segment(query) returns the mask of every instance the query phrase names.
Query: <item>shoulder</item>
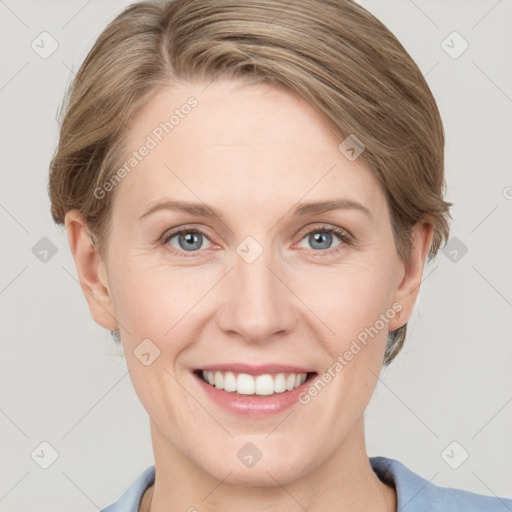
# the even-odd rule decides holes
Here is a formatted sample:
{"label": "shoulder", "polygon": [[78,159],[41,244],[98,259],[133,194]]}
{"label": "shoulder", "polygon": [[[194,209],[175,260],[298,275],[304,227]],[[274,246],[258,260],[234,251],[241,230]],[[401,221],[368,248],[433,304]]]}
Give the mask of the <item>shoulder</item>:
{"label": "shoulder", "polygon": [[370,463],[374,471],[383,482],[395,486],[397,494],[397,509],[402,512],[512,512],[512,499],[501,497],[483,495],[459,489],[436,486],[412,471],[399,461],[384,457],[370,457]]}
{"label": "shoulder", "polygon": [[141,499],[146,489],[154,483],[155,475],[155,466],[153,465],[145,469],[130,485],[121,497],[116,502],[101,510],[100,512],[138,512]]}

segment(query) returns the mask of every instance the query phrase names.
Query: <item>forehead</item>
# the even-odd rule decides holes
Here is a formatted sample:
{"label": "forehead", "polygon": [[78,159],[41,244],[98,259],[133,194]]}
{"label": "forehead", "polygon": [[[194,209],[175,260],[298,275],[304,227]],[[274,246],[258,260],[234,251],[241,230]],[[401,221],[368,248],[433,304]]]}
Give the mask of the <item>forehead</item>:
{"label": "forehead", "polygon": [[[239,81],[231,78],[213,82],[190,82],[180,83],[160,90],[139,113],[134,121],[132,135],[141,130],[147,132],[153,128],[155,119],[161,122],[169,119],[175,114],[171,136],[183,131],[186,126],[201,130],[197,137],[206,141],[204,135],[208,133],[207,141],[212,144],[233,143],[250,144],[289,142],[290,135],[297,144],[307,143],[311,136],[310,129],[322,130],[324,137],[329,137],[335,141],[335,137],[309,104],[292,91],[276,88],[266,84],[245,85]],[[289,120],[291,126],[283,127],[285,118]],[[290,129],[293,125],[296,129],[292,133]],[[195,106],[187,108],[187,103]],[[300,121],[298,126],[293,121]]]}
{"label": "forehead", "polygon": [[292,206],[306,195],[308,200],[345,195],[364,203],[374,204],[373,209],[381,209],[383,197],[377,180],[361,158],[350,162],[338,148],[341,140],[311,106],[293,92],[277,89],[264,84],[241,86],[240,82],[226,80],[212,83],[202,82],[186,83],[160,90],[132,121],[121,164],[126,164],[131,157],[133,166],[119,185],[138,211],[150,202],[168,195],[185,200],[207,199],[221,208],[228,195],[232,203],[237,197],[241,202],[256,201],[261,210],[265,205],[265,197],[270,202]]}

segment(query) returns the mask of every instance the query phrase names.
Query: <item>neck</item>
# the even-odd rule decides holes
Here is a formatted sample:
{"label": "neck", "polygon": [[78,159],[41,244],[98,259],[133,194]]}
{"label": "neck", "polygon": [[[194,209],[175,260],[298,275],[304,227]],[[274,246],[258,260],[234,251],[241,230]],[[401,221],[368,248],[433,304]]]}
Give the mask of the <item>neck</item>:
{"label": "neck", "polygon": [[167,512],[199,509],[203,512],[216,512],[224,510],[241,510],[253,512],[268,508],[276,512],[285,512],[305,510],[309,512],[337,512],[350,511],[397,512],[396,490],[381,482],[370,466],[365,446],[363,418],[338,450],[328,459],[311,471],[283,485],[269,476],[268,485],[250,486],[229,483],[229,470],[224,479],[220,481],[204,471],[165,438],[155,424],[151,421],[151,431],[156,471],[154,489],[150,500],[151,489],[145,495],[140,511]]}

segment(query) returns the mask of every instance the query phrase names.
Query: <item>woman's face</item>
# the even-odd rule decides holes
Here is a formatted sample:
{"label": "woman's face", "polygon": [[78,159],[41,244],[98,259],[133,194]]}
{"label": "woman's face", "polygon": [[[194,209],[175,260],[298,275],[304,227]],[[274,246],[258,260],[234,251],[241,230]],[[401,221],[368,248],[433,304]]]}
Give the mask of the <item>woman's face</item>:
{"label": "woman's face", "polygon": [[[363,414],[375,387],[382,363],[388,331],[405,324],[417,294],[397,253],[384,191],[362,160],[338,149],[340,141],[308,104],[295,95],[263,85],[242,86],[232,81],[184,84],[161,92],[135,118],[121,163],[129,162],[115,191],[107,259],[98,269],[108,297],[91,302],[92,315],[107,328],[120,327],[125,356],[134,388],[149,415],[156,451],[187,461],[196,470],[235,483],[273,485],[269,473],[282,485],[320,467],[338,453],[354,456],[362,449]],[[304,205],[338,200],[340,208],[325,210]],[[211,368],[215,385],[203,382],[196,371]],[[289,375],[307,373],[309,379],[295,391],[282,390],[302,381]],[[189,211],[165,206],[176,202],[189,204]],[[238,392],[219,389],[221,378],[228,388],[238,384]],[[112,325],[103,320],[106,309],[117,321]],[[209,207],[220,215],[207,215],[203,210]]]}

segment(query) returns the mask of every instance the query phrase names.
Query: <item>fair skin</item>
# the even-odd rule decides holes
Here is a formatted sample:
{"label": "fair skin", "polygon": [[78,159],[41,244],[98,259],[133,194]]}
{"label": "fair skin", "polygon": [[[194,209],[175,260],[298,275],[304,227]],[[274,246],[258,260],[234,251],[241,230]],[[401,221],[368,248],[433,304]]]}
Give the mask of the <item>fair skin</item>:
{"label": "fair skin", "polygon": [[[185,511],[192,507],[202,511],[364,511],[391,512],[396,510],[396,491],[380,481],[369,465],[364,436],[364,411],[373,393],[382,364],[388,331],[406,324],[414,306],[432,236],[431,224],[419,223],[413,233],[414,249],[408,262],[403,262],[396,251],[385,193],[361,157],[351,162],[337,149],[341,141],[309,105],[294,94],[262,85],[241,86],[227,79],[213,83],[184,83],[159,92],[133,121],[127,144],[127,158],[172,111],[194,96],[199,104],[117,185],[107,255],[103,261],[91,243],[79,212],[69,211],[65,224],[81,284],[95,322],[108,329],[120,328],[125,358],[135,390],[149,415],[156,470],[151,512]],[[191,370],[210,364],[249,360],[252,364],[276,362],[313,368],[319,375],[347,350],[356,336],[395,304],[402,305],[401,317],[395,316],[308,405],[296,403],[276,416],[249,418],[228,412],[206,396]],[[221,212],[224,220],[164,209],[138,220],[151,206],[162,200],[178,200],[210,205]],[[292,215],[297,203],[314,202],[344,197],[367,206],[369,215],[357,209],[341,209],[299,217]],[[186,251],[186,243],[178,235],[161,244],[158,239],[172,228],[188,225],[203,233],[193,251]],[[334,234],[327,248],[318,245],[309,231],[324,233],[323,227],[341,227],[354,237],[350,244]],[[235,250],[250,235],[264,248],[260,256],[249,264]],[[138,345],[148,337],[161,353],[148,367],[133,354]],[[249,469],[237,457],[238,450],[251,441],[264,456]]]}

